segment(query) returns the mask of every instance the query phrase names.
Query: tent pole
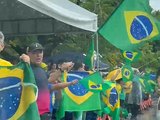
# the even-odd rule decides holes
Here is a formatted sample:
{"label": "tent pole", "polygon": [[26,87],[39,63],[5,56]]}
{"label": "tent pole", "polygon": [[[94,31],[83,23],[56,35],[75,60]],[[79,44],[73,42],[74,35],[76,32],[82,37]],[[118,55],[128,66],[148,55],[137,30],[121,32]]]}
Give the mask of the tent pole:
{"label": "tent pole", "polygon": [[96,57],[97,67],[97,71],[99,71],[99,48],[98,45],[99,47],[98,40],[98,33],[96,31]]}

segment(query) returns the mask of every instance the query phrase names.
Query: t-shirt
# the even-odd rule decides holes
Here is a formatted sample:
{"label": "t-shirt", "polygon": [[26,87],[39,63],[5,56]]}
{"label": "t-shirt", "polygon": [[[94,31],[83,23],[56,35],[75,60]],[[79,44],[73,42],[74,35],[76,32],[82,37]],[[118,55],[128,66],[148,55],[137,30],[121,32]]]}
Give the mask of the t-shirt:
{"label": "t-shirt", "polygon": [[39,90],[38,94],[37,103],[40,116],[41,115],[45,113],[51,112],[50,111],[50,95],[48,87],[48,76],[47,74],[41,67],[34,65],[31,64],[32,69],[35,77],[36,83],[38,87],[38,92]]}
{"label": "t-shirt", "polygon": [[0,58],[0,66],[12,66],[12,64],[8,61],[4,60]]}

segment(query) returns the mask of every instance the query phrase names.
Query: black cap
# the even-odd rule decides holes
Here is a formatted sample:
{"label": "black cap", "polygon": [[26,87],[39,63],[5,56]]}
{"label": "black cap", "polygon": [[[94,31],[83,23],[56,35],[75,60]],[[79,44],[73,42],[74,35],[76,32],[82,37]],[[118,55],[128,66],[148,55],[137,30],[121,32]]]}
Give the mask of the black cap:
{"label": "black cap", "polygon": [[28,47],[27,48],[27,52],[29,52],[37,50],[43,50],[44,49],[41,44],[37,43],[33,43]]}

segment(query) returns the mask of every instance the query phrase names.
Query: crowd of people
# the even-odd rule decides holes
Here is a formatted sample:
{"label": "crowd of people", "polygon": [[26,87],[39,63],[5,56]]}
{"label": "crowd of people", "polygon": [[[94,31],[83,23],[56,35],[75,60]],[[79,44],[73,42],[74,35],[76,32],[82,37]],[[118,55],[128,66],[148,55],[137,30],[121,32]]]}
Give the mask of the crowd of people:
{"label": "crowd of people", "polygon": [[[74,80],[70,82],[62,82],[62,75],[64,71],[68,72],[72,70],[77,71],[85,71],[85,64],[81,62],[76,61],[78,62],[73,63],[72,61],[62,60],[61,60],[57,63],[50,63],[49,67],[48,65],[47,67],[43,61],[43,51],[44,49],[42,45],[38,43],[32,43],[26,48],[26,53],[21,55],[20,57],[23,61],[29,63],[33,71],[38,88],[39,92],[38,93],[37,104],[39,112],[40,118],[42,120],[56,120],[56,113],[57,109],[59,109],[61,103],[62,95],[61,90],[69,86],[74,85],[78,83],[78,80]],[[120,107],[123,109],[127,109],[128,113],[132,114],[131,118],[132,120],[136,120],[136,118],[142,107],[142,103],[150,98],[149,95],[142,90],[142,86],[136,75],[137,75],[136,70],[134,73],[134,77],[132,81],[133,82],[124,83],[122,79],[121,71],[122,70],[118,69],[115,75],[114,73],[110,79],[110,81],[117,83],[116,84],[116,89],[117,87],[119,93],[118,94],[120,98]],[[97,114],[93,111],[87,111],[89,112],[84,111],[78,112],[74,111],[72,112],[66,112],[64,120],[94,120],[99,119]],[[1,52],[4,48],[4,36],[2,32],[0,32],[0,50]],[[0,60],[0,66],[11,66],[12,64],[8,61],[1,59]],[[121,111],[120,116],[120,117],[124,119],[128,117],[128,115],[124,117]],[[106,120],[111,118],[107,115],[109,117],[105,117]],[[78,118],[77,116],[78,113]]]}

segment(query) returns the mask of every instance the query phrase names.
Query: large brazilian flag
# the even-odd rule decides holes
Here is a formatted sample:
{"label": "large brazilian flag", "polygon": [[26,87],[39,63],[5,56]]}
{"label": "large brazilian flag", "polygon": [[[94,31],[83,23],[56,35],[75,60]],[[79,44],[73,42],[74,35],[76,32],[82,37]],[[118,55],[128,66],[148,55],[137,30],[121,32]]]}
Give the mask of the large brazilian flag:
{"label": "large brazilian flag", "polygon": [[[65,89],[62,90],[63,99],[62,100],[61,106],[57,113],[57,120],[61,120],[60,119],[65,116],[64,115],[65,111],[75,111],[73,112],[86,111],[99,110],[101,109],[101,105],[100,94],[99,92],[91,92],[87,89],[86,89],[84,85],[79,82],[79,83],[76,84],[65,88]],[[83,78],[87,77],[91,74],[89,72],[85,72],[74,71],[67,73],[65,72],[63,77],[64,82],[70,82],[76,79],[80,81],[84,79]]]}
{"label": "large brazilian flag", "polygon": [[100,27],[98,31],[100,35],[101,35],[112,44],[118,48],[122,49],[120,50],[132,51],[136,49],[146,41],[157,40],[159,40],[160,38],[160,33],[159,35],[160,29],[160,22],[157,21],[151,14],[151,9],[149,5],[149,0],[123,0],[123,1],[104,24],[102,27]]}
{"label": "large brazilian flag", "polygon": [[34,74],[33,74],[32,70],[28,64],[23,62],[22,62],[15,66],[6,67],[4,66],[0,66],[0,120],[40,120],[39,116],[36,102],[37,94],[37,88],[35,84]]}

